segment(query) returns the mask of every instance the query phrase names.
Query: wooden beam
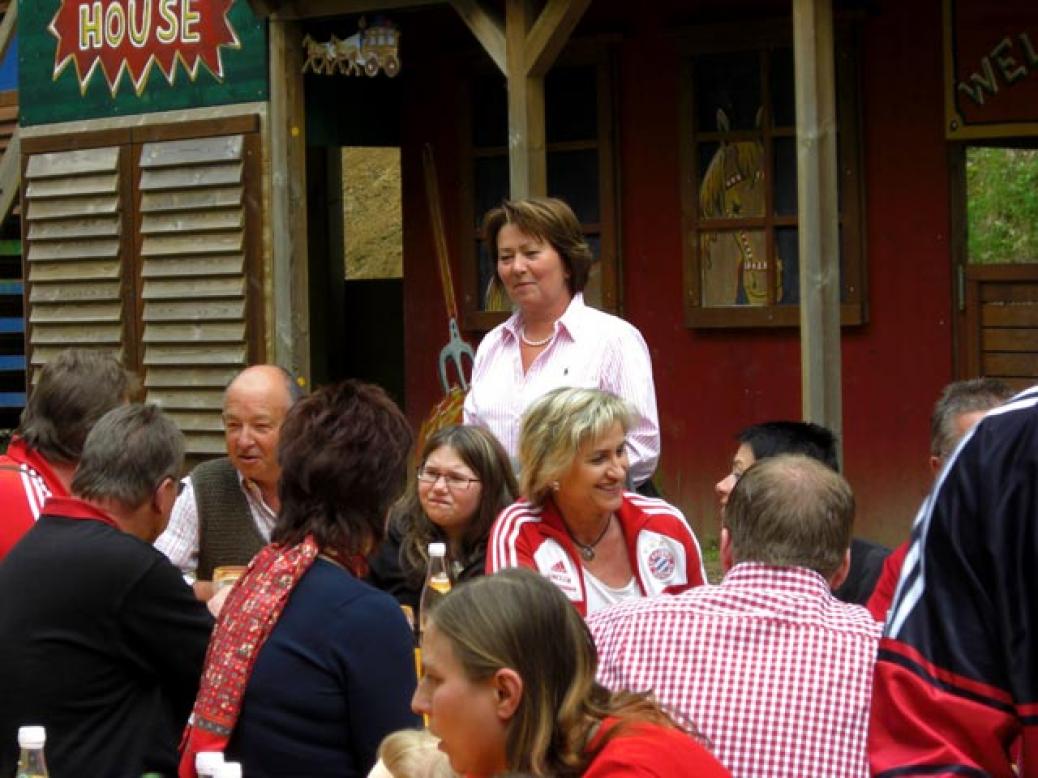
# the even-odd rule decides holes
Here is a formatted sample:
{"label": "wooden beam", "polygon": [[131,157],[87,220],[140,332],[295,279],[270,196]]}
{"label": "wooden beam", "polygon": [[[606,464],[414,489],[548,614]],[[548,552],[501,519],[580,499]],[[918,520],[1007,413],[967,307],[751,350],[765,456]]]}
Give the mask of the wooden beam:
{"label": "wooden beam", "polygon": [[265,20],[277,12],[279,4],[276,0],[248,0],[248,3],[254,16],[261,20]]}
{"label": "wooden beam", "polygon": [[4,222],[10,214],[20,190],[21,155],[19,127],[15,127],[14,131],[9,140],[0,163],[0,225]]}
{"label": "wooden beam", "polygon": [[800,279],[800,322],[802,377],[802,407],[804,419],[826,426],[842,439],[840,288],[836,139],[835,78],[831,0],[793,0],[795,75],[795,98],[797,122],[798,226]]}
{"label": "wooden beam", "polygon": [[0,24],[0,62],[5,57],[11,42],[14,38],[17,24],[17,16],[18,2],[12,2],[9,5]]}
{"label": "wooden beam", "polygon": [[270,69],[271,227],[273,254],[274,360],[300,378],[311,381],[310,350],[307,226],[305,166],[306,134],[302,68],[303,64],[302,30],[298,22],[271,21],[269,25]]}
{"label": "wooden beam", "polygon": [[450,0],[452,6],[502,73],[507,75],[505,30],[502,21],[494,11],[486,7],[478,0]]}
{"label": "wooden beam", "polygon": [[505,20],[503,28],[499,19],[481,0],[450,0],[451,4],[498,67],[506,76],[508,99],[508,132],[510,195],[513,200],[547,194],[547,178],[544,91],[544,76],[551,67],[592,0],[549,0],[539,15],[532,0],[505,0]]}
{"label": "wooden beam", "polygon": [[529,77],[525,61],[526,41],[533,22],[535,12],[531,0],[506,0],[506,69],[508,93],[510,196],[515,199],[546,195],[547,191],[544,97],[543,77]]}
{"label": "wooden beam", "polygon": [[548,0],[529,33],[525,42],[524,58],[529,76],[544,76],[550,69],[581,18],[590,5],[591,0]]}
{"label": "wooden beam", "polygon": [[443,4],[448,0],[249,0],[253,7],[265,5],[272,9],[270,20],[289,21],[383,11],[439,4]]}

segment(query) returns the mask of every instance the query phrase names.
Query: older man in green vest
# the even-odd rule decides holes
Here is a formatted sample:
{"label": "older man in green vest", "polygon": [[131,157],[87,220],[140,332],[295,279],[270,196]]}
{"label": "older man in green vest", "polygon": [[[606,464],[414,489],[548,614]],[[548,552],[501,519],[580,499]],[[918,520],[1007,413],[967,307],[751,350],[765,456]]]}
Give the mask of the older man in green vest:
{"label": "older man in green vest", "polygon": [[168,527],[154,544],[194,583],[196,596],[207,600],[213,593],[212,577],[215,568],[227,565],[244,565],[268,541],[280,507],[277,489],[280,473],[277,451],[281,425],[292,403],[302,395],[300,388],[286,371],[275,365],[256,365],[243,370],[229,384],[224,394],[223,419],[228,456],[199,464],[183,482],[183,490],[176,502]]}

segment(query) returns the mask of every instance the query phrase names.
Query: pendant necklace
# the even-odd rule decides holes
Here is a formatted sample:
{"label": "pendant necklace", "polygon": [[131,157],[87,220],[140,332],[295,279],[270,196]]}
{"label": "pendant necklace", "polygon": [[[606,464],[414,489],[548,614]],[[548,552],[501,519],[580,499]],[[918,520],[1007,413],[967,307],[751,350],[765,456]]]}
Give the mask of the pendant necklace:
{"label": "pendant necklace", "polygon": [[612,519],[612,514],[610,514],[601,531],[597,537],[591,543],[586,544],[577,539],[570,529],[565,524],[567,532],[580,551],[581,557],[587,562],[593,561],[595,557],[595,547],[601,542],[608,530]]}
{"label": "pendant necklace", "polygon": [[549,336],[541,340],[534,341],[527,338],[524,325],[520,330],[520,337],[522,342],[527,346],[536,348],[548,344],[555,336],[554,329]]}

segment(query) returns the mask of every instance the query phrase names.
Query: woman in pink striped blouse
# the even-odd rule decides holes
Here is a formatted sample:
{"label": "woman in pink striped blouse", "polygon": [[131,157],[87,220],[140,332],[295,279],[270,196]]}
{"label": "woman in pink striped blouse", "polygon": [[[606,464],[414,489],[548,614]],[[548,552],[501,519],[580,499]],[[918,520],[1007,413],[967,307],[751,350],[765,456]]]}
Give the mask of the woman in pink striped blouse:
{"label": "woman in pink striped blouse", "polygon": [[560,199],[535,198],[507,202],[487,213],[482,230],[489,253],[496,263],[498,278],[516,309],[512,316],[485,336],[476,354],[471,389],[464,404],[465,423],[484,426],[494,433],[515,462],[521,416],[529,405],[552,389],[567,386],[604,389],[627,400],[639,415],[628,434],[631,481],[636,487],[651,478],[661,449],[650,353],[639,331],[624,320],[585,305],[583,295],[593,258],[573,210]]}

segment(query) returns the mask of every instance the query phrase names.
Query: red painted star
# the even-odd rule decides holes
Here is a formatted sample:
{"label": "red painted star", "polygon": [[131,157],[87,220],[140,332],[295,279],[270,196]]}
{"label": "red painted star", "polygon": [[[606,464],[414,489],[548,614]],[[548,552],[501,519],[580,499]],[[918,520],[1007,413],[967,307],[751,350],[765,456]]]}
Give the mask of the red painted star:
{"label": "red painted star", "polygon": [[240,48],[240,42],[226,15],[234,0],[62,0],[48,29],[58,41],[53,76],[56,80],[70,64],[75,68],[81,91],[85,92],[96,70],[101,69],[114,97],[125,72],[129,77],[138,96],[145,89],[152,65],[157,65],[170,84],[174,84],[178,60],[192,81],[197,77],[199,66],[203,65],[220,81],[223,77],[221,47]]}

